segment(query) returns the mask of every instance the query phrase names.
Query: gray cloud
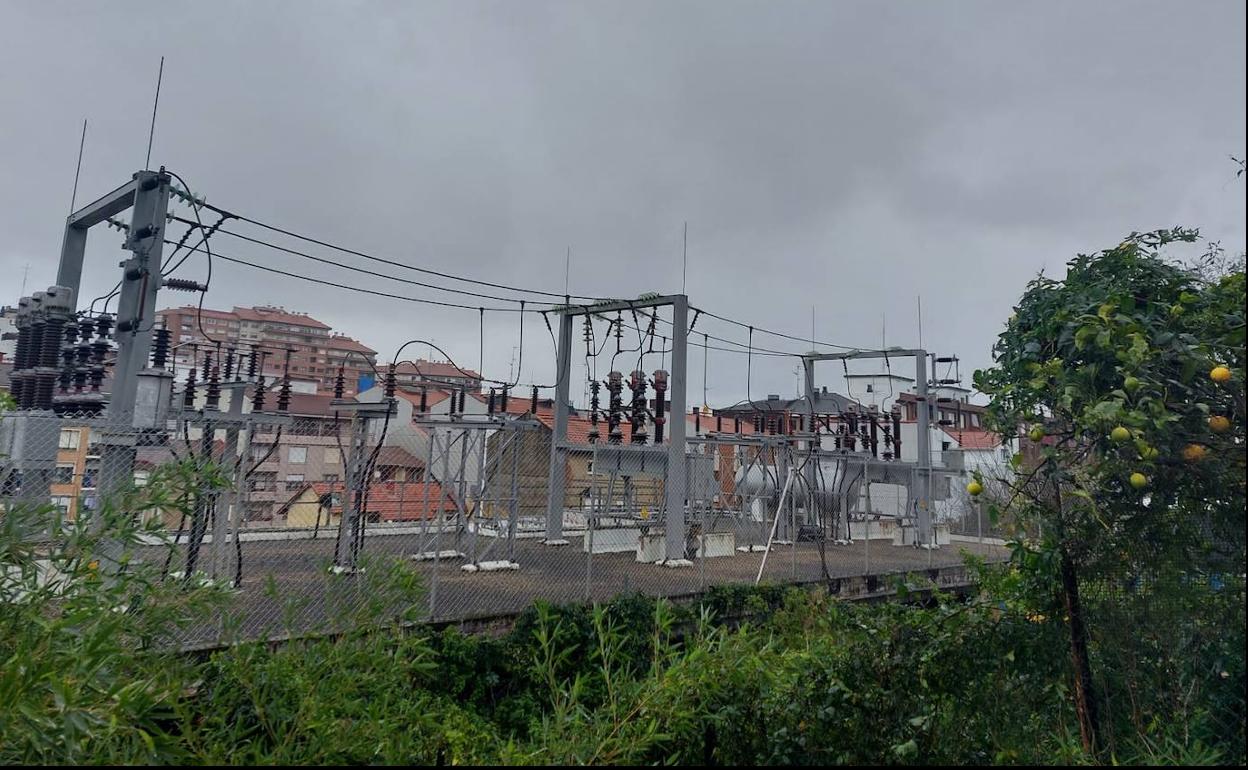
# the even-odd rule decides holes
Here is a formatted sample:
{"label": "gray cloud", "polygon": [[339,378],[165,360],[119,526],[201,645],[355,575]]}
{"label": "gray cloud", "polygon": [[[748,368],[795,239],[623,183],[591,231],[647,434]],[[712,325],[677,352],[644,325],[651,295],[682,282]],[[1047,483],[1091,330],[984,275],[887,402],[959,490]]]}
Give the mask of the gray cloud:
{"label": "gray cloud", "polygon": [[[916,344],[916,296],[923,295],[923,343],[962,356],[968,369],[987,363],[991,342],[1026,280],[1042,267],[1053,272],[1075,253],[1116,243],[1127,231],[1184,223],[1238,251],[1245,247],[1244,188],[1226,157],[1245,148],[1244,4],[1229,0],[1181,4],[1154,2],[524,3],[253,3],[174,5],[9,2],[0,7],[0,231],[4,302],[15,300],[26,263],[32,288],[52,282],[83,116],[91,119],[78,203],[114,187],[142,164],[156,63],[167,56],[153,160],[185,175],[212,202],[321,238],[440,270],[561,291],[566,247],[572,246],[572,291],[598,295],[680,290],[681,223],[690,222],[688,293],[695,304],[771,328],[806,334],[814,305],[819,338],[874,346],[886,315],[889,344]],[[209,306],[271,302],[312,313],[388,354],[406,339],[432,337],[469,365],[479,361],[477,315],[344,294],[223,264],[215,265]],[[398,293],[441,296],[312,264],[220,237],[213,244],[220,252]],[[103,294],[116,280],[119,236],[92,235],[83,293]],[[486,373],[505,377],[519,333],[512,317],[487,316]],[[745,397],[745,357],[711,352],[711,402]],[[537,317],[525,329],[525,378],[549,377],[550,337]],[[750,394],[793,391],[791,361],[753,361]],[[699,329],[745,341],[746,330],[699,321]],[[759,344],[794,349],[803,345],[757,336]],[[701,390],[699,352],[690,387]],[[199,256],[182,271],[203,276]]]}

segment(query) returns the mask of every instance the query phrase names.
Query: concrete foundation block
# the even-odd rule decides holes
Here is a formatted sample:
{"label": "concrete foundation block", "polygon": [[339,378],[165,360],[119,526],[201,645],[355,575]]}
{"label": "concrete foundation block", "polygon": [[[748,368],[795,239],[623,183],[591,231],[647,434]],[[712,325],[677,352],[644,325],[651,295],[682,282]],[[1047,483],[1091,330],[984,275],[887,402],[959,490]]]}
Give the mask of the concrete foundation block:
{"label": "concrete foundation block", "polygon": [[714,558],[732,556],[735,552],[735,534],[731,532],[717,532],[700,536],[698,554],[699,558]]}
{"label": "concrete foundation block", "polygon": [[637,562],[654,563],[663,561],[666,557],[665,535],[661,532],[653,532],[639,535],[636,548],[636,558]]}
{"label": "concrete foundation block", "polygon": [[423,561],[450,560],[464,558],[465,554],[457,550],[452,550],[432,551],[428,551],[409,555],[413,561]]}
{"label": "concrete foundation block", "polygon": [[[917,543],[917,527],[909,524],[904,524],[895,528],[893,534],[893,544],[898,546],[931,545]],[[947,524],[933,524],[935,547],[951,544],[949,529]]]}
{"label": "concrete foundation block", "polygon": [[[637,549],[640,532],[635,528],[607,528],[593,531],[592,553],[621,553],[632,552]],[[590,537],[587,532],[583,540],[583,549],[586,553],[590,552]]]}
{"label": "concrete foundation block", "polygon": [[495,561],[484,561],[473,564],[466,564],[461,566],[462,570],[469,573],[478,572],[489,572],[515,570],[519,569],[518,563],[507,560],[497,560]]}

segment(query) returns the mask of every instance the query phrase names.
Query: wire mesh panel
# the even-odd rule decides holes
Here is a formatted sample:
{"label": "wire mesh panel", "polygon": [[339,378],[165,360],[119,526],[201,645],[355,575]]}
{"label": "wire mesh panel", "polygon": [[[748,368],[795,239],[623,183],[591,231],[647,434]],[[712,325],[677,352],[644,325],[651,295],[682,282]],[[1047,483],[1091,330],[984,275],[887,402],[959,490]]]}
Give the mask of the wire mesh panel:
{"label": "wire mesh panel", "polygon": [[[790,441],[721,436],[691,440],[685,456],[684,526],[676,552],[669,553],[666,448],[583,442],[565,447],[562,499],[550,500],[551,432],[530,414],[433,416],[393,411],[386,403],[339,405],[317,414],[229,408],[235,397],[227,394],[220,409],[174,409],[164,424],[136,430],[131,419],[8,412],[2,417],[3,505],[42,505],[50,519],[87,520],[111,504],[143,527],[142,539],[127,546],[127,557],[157,569],[163,581],[190,586],[210,582],[232,590],[230,604],[184,630],[179,643],[193,648],[236,638],[275,638],[345,630],[381,611],[441,622],[471,622],[515,615],[534,602],[602,601],[631,592],[680,599],[714,586],[763,583],[821,583],[847,594],[872,593],[892,573],[941,569],[961,564],[964,550],[998,558],[1004,551],[990,543],[962,542],[935,549],[915,548],[899,536],[911,504],[904,494],[890,497],[882,481],[895,481],[863,456],[813,456]],[[547,538],[549,516],[558,516],[560,539]]]}

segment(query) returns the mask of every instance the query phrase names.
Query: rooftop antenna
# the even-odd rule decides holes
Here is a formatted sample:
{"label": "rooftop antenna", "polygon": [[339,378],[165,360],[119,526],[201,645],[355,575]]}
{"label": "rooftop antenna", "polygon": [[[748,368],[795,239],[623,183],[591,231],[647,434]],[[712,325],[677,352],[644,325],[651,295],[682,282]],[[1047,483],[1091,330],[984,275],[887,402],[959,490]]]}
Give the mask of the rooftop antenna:
{"label": "rooftop antenna", "polygon": [[567,248],[565,263],[565,295],[569,294],[570,278],[570,244]]}
{"label": "rooftop antenna", "polygon": [[922,334],[922,316],[921,295],[917,295],[918,326],[918,336],[919,348],[923,349]]}
{"label": "rooftop antenna", "polygon": [[686,293],[687,263],[687,236],[688,230],[687,219],[684,223],[683,235],[682,258],[682,295]]}
{"label": "rooftop antenna", "polygon": [[883,350],[887,350],[886,337],[886,314],[882,313],[882,323],[881,342],[882,340],[881,349]]}
{"label": "rooftop antenna", "polygon": [[25,296],[25,288],[30,265],[28,261],[24,268],[22,284],[21,292],[19,296]]}
{"label": "rooftop antenna", "polygon": [[149,140],[144,168],[150,170],[150,159],[151,151],[154,135],[154,130],[161,83],[163,76],[163,68],[164,56],[161,56],[158,74],[158,78],[149,133]]}
{"label": "rooftop antenna", "polygon": [[85,143],[85,137],[87,129],[87,119],[84,118],[77,163],[71,200],[70,213],[72,214],[75,209],[76,201],[76,195],[78,186]]}

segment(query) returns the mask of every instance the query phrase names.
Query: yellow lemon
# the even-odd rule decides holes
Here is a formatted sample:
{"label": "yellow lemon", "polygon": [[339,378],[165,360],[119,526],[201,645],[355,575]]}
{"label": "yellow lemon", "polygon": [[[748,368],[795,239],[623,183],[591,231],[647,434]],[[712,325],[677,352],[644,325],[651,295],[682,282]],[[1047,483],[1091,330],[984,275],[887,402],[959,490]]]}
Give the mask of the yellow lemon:
{"label": "yellow lemon", "polygon": [[1212,369],[1210,373],[1210,378],[1214,381],[1220,383],[1225,383],[1231,379],[1231,372],[1229,368],[1225,366],[1219,365]]}
{"label": "yellow lemon", "polygon": [[1135,472],[1131,474],[1129,479],[1132,486],[1137,489],[1141,489],[1148,485],[1148,478],[1143,473]]}
{"label": "yellow lemon", "polygon": [[1230,421],[1226,416],[1216,415],[1210,417],[1208,421],[1209,428],[1216,433],[1225,433],[1230,429],[1231,425]]}
{"label": "yellow lemon", "polygon": [[1122,443],[1131,439],[1131,433],[1127,428],[1122,426],[1116,426],[1111,432],[1110,436],[1112,440],[1118,443]]}
{"label": "yellow lemon", "polygon": [[977,496],[982,493],[983,487],[981,483],[977,481],[971,481],[966,488],[968,493],[973,496]]}

